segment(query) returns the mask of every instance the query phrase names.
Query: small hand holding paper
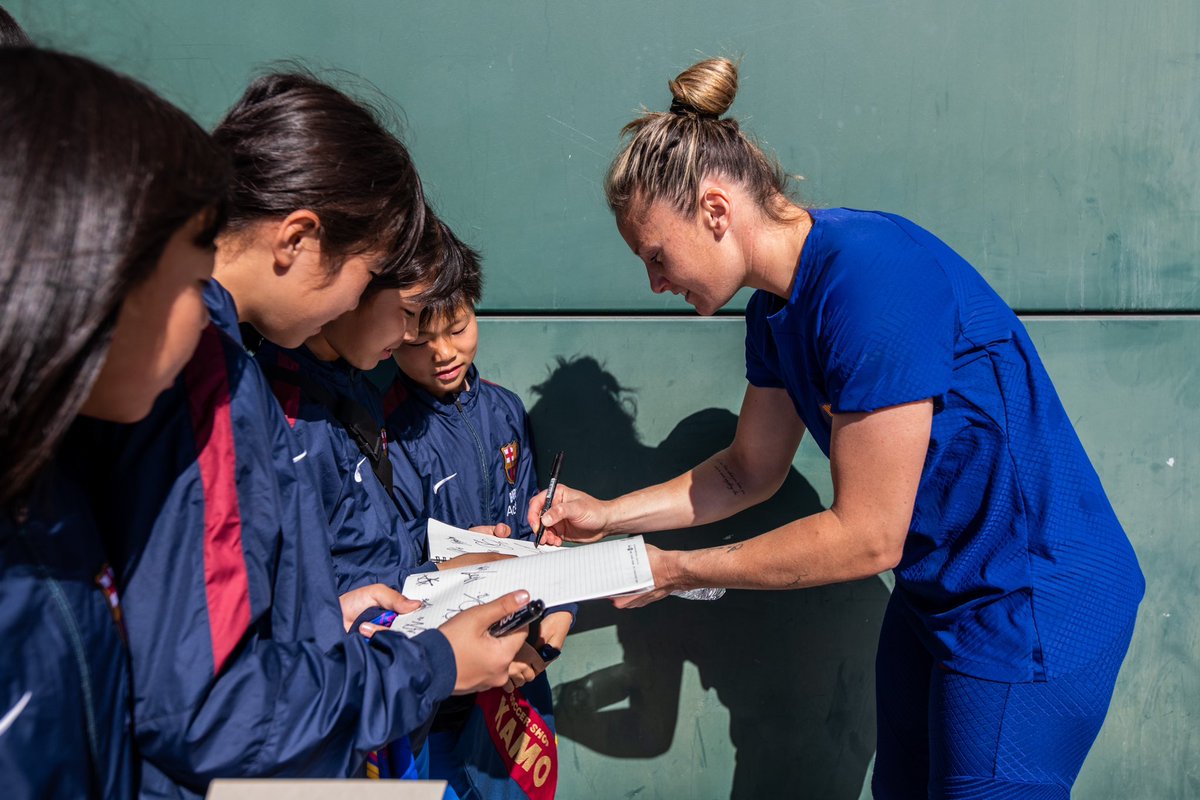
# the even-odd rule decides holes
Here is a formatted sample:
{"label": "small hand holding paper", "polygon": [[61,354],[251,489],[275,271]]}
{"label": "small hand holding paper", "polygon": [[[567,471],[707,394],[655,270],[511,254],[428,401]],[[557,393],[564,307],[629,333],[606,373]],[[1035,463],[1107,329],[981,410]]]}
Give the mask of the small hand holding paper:
{"label": "small hand holding paper", "polygon": [[[506,692],[518,688],[533,680],[547,668],[547,664],[541,657],[535,648],[528,643],[524,643],[509,668],[509,679],[505,686]],[[561,651],[572,622],[572,615],[568,612],[557,612],[543,618],[540,624],[541,637],[537,645],[548,644]]]}
{"label": "small hand holding paper", "polygon": [[499,523],[494,525],[480,525],[469,528],[470,531],[500,538],[509,538],[511,535],[511,529],[506,523]]}
{"label": "small hand holding paper", "polygon": [[[398,591],[383,584],[373,584],[349,591],[339,597],[345,631],[349,631],[355,620],[369,608],[377,607],[402,614],[409,613],[421,607],[421,602],[408,599]],[[382,627],[364,622],[358,629],[362,634],[369,637]]]}

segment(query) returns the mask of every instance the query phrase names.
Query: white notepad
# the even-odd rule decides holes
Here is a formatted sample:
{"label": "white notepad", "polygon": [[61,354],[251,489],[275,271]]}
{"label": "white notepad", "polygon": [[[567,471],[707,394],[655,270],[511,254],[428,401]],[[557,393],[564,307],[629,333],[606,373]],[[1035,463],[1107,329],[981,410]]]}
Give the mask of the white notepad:
{"label": "white notepad", "polygon": [[[525,588],[533,599],[540,599],[549,607],[587,600],[647,591],[654,586],[644,542],[641,536],[607,540],[594,544],[565,548],[544,546],[534,551],[531,543],[485,537],[488,550],[497,550],[491,545],[498,542],[508,546],[523,545],[521,557],[461,568],[414,574],[407,578],[402,590],[406,597],[420,601],[425,605],[415,612],[397,617],[390,627],[410,636],[437,627],[463,610],[494,600],[512,591]],[[431,556],[434,552],[433,537],[445,534],[464,544],[480,535],[430,520]]]}

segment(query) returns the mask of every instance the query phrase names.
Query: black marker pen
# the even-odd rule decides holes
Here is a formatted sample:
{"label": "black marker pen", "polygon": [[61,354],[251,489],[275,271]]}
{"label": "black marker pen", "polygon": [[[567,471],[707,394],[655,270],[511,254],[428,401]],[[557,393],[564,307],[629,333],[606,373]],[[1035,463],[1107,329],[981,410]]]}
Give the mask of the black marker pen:
{"label": "black marker pen", "polygon": [[541,521],[540,517],[550,510],[558,483],[561,468],[564,455],[564,451],[558,451],[553,462],[544,504],[539,520],[538,529],[535,538],[535,545],[540,545],[544,531],[544,526]]}
{"label": "black marker pen", "polygon": [[508,615],[493,624],[489,628],[489,633],[495,637],[500,637],[539,620],[544,615],[545,605],[542,600],[531,600],[527,605]]}

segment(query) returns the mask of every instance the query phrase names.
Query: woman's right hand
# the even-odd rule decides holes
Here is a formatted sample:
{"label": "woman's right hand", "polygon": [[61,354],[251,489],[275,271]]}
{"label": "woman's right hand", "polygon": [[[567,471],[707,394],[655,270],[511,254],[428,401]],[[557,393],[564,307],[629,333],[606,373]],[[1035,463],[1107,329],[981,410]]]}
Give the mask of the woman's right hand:
{"label": "woman's right hand", "polygon": [[608,503],[597,499],[583,492],[560,483],[557,488],[551,509],[542,515],[546,494],[544,490],[531,499],[528,508],[528,521],[535,532],[544,521],[546,527],[541,541],[546,544],[560,545],[565,541],[581,543],[592,543],[604,538],[609,520]]}
{"label": "woman's right hand", "polygon": [[457,674],[453,694],[460,695],[504,686],[509,679],[509,668],[529,632],[524,627],[500,637],[494,637],[488,632],[491,625],[526,605],[530,600],[528,591],[520,590],[508,594],[494,601],[465,610],[441,625],[439,629],[449,642],[454,652]]}

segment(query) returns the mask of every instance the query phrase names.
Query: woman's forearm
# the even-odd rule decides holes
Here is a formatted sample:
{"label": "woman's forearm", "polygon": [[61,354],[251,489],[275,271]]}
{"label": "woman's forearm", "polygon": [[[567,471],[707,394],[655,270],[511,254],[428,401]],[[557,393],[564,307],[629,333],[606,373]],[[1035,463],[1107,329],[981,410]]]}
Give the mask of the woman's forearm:
{"label": "woman's forearm", "polygon": [[671,552],[669,573],[663,580],[684,589],[708,586],[749,589],[787,589],[804,588],[869,577],[892,568],[898,560],[899,552],[894,545],[894,536],[858,524],[846,525],[833,510],[825,510],[745,541],[723,546],[693,551]]}
{"label": "woman's forearm", "polygon": [[627,534],[694,527],[727,518],[770,497],[782,482],[744,468],[732,448],[726,448],[690,470],[669,481],[629,493],[609,502],[610,521],[605,532]]}

